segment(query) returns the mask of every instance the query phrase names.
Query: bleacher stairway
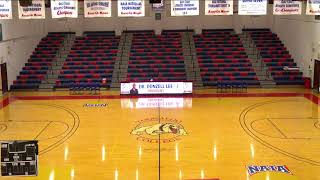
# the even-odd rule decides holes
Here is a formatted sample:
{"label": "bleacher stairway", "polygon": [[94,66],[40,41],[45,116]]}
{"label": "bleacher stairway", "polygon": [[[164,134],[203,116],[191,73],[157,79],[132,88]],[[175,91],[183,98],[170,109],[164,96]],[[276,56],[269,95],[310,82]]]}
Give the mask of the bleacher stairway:
{"label": "bleacher stairway", "polygon": [[273,32],[269,29],[261,28],[263,29],[243,29],[244,34],[243,35],[244,39],[244,43],[248,45],[253,48],[255,59],[256,67],[261,67],[256,69],[259,79],[263,85],[262,87],[270,86],[270,81],[272,78],[273,83],[272,87],[279,86],[299,86],[301,87],[304,83],[303,79],[303,75],[294,59],[285,45],[277,34]]}
{"label": "bleacher stairway", "polygon": [[39,87],[39,90],[44,91],[50,91],[54,89],[56,82],[58,78],[59,73],[66,59],[67,58],[72,46],[73,46],[75,38],[75,34],[68,34],[63,43],[61,47],[57,53],[57,57],[53,60],[52,65],[49,69],[47,74],[44,80],[43,79]]}
{"label": "bleacher stairway", "polygon": [[250,37],[247,32],[243,32],[243,33],[239,35],[240,38],[242,42],[246,52],[247,53],[250,60],[251,60],[252,66],[254,69],[259,80],[261,88],[272,88],[276,87],[276,84],[271,76],[268,72],[268,69],[264,62],[261,59],[258,53],[258,51],[254,44],[254,43]]}
{"label": "bleacher stairway", "polygon": [[118,50],[117,59],[114,66],[114,70],[113,72],[111,84],[111,88],[115,88],[116,89],[120,88],[120,85],[121,81],[125,81],[127,76],[128,63],[129,59],[131,46],[132,40],[132,33],[123,32],[121,37]]}
{"label": "bleacher stairway", "polygon": [[193,82],[193,86],[197,88],[203,87],[202,79],[200,73],[199,65],[196,56],[196,51],[194,42],[193,38],[194,32],[183,32],[182,35],[182,44],[183,52],[185,63],[186,72],[187,80]]}
{"label": "bleacher stairway", "polygon": [[[49,79],[54,78],[53,74],[52,69],[53,64],[57,63],[57,57],[61,56],[63,48],[67,43],[64,42],[68,39],[71,34],[74,34],[74,32],[49,32],[46,36],[42,38],[35,49],[30,56],[27,62],[19,73],[16,80],[13,83],[10,88],[12,90],[39,90],[39,87],[47,89],[52,89],[49,83]],[[47,85],[43,85],[42,83],[47,83]]]}

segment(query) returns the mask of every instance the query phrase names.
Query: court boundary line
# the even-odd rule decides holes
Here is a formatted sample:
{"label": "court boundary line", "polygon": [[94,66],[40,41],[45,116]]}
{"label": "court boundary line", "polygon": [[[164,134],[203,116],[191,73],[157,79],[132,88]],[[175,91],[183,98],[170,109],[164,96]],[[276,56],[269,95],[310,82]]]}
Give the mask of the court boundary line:
{"label": "court boundary line", "polygon": [[[161,180],[161,135],[159,132],[158,137],[158,180]],[[158,122],[160,125],[161,121],[161,109],[159,99],[158,101]]]}
{"label": "court boundary line", "polygon": [[[0,102],[0,109],[1,109],[7,106],[11,103],[17,100],[68,100],[73,99],[71,100],[80,99],[78,100],[87,99],[113,99],[144,98],[157,98],[161,97],[164,98],[171,97],[194,98],[239,98],[244,97],[242,98],[259,97],[303,97],[315,104],[319,105],[320,103],[319,97],[318,97],[311,93],[248,93],[246,94],[204,94],[182,95],[178,95],[180,96],[175,95],[157,96],[152,95],[150,96],[126,96],[114,95],[92,96],[85,95],[83,96],[69,96],[71,95],[63,96],[11,96],[7,97]],[[318,162],[311,160],[301,157],[293,155],[287,152],[283,152],[276,147],[270,146],[267,142],[267,145],[260,141],[259,138],[257,139],[249,134],[246,129],[241,122],[241,115],[245,117],[247,113],[246,111],[250,111],[251,108],[255,108],[269,102],[267,102],[255,104],[246,108],[246,109],[242,111],[239,118],[240,124],[245,132],[254,139],[255,139],[262,144],[267,147],[275,151],[284,155],[300,161],[319,166]],[[57,143],[53,144],[53,146],[47,148],[46,151],[41,152],[40,154],[44,154],[50,151],[60,145],[65,141],[69,139],[76,131],[79,126],[80,122],[73,124],[76,127],[74,132],[71,132],[71,136],[67,135],[66,138],[60,139],[63,140]],[[78,119],[77,114],[73,114],[74,112],[67,108],[59,106],[52,106],[57,108],[61,108],[66,111],[72,115],[74,119]]]}
{"label": "court boundary line", "polygon": [[303,97],[312,102],[318,105],[320,104],[320,98],[311,93],[248,93],[244,94],[234,93],[223,93],[221,94],[214,93],[210,94],[203,94],[181,95],[152,95],[132,96],[110,95],[92,95],[94,96],[88,95],[63,95],[59,96],[55,95],[51,96],[15,96],[15,95],[4,98],[0,103],[0,109],[1,109],[7,106],[11,103],[17,100],[73,100],[96,99],[126,99],[149,98],[170,98],[174,97],[189,98],[239,98],[262,97]]}
{"label": "court boundary line", "polygon": [[194,94],[190,94],[176,95],[172,94],[164,95],[141,95],[137,96],[131,95],[57,95],[47,96],[49,95],[43,96],[23,96],[15,95],[10,97],[10,99],[29,100],[66,100],[70,99],[75,100],[80,99],[125,99],[132,98],[130,99],[145,98],[167,98],[174,97],[195,98],[230,98],[235,97],[233,98],[248,97],[288,97],[303,96],[309,99],[310,100],[314,100],[314,101],[318,99],[318,97],[310,93],[244,93],[218,93],[220,94],[214,93],[196,93]]}
{"label": "court boundary line", "polygon": [[281,102],[286,102],[282,100],[278,100],[276,101],[266,101],[261,103],[257,103],[247,107],[240,113],[239,118],[239,122],[241,127],[247,135],[254,139],[254,140],[258,142],[262,145],[274,151],[283,155],[302,162],[317,166],[320,166],[320,161],[313,160],[308,158],[302,157],[299,155],[294,154],[290,152],[288,152],[271,144],[271,143],[265,141],[252,132],[250,128],[248,128],[248,125],[246,121],[248,120],[246,117],[249,112],[254,109],[265,105],[268,104],[276,103]]}
{"label": "court boundary line", "polygon": [[[2,123],[0,123],[0,134],[6,131],[7,129],[8,128],[6,124]],[[3,127],[5,128],[2,128]]]}
{"label": "court boundary line", "polygon": [[288,138],[280,129],[272,120],[269,119],[271,118],[267,118],[267,119],[276,130],[286,139],[288,139]]}
{"label": "court boundary line", "polygon": [[[66,130],[59,134],[54,136],[43,139],[34,139],[36,140],[40,140],[42,141],[51,139],[60,137],[61,136],[65,134],[66,134],[66,133],[70,128],[68,124],[62,121],[54,121],[44,120],[40,121],[34,120],[14,120],[10,119],[7,121],[17,123],[36,123],[47,122],[53,124],[61,123],[62,124],[66,126]],[[4,124],[4,121],[0,121],[0,127],[3,126],[6,126],[4,130],[1,130],[1,128],[0,129],[0,136],[3,131],[4,133],[6,129],[7,131],[7,126],[8,125]],[[1,142],[1,138],[0,140]]]}
{"label": "court boundary line", "polygon": [[48,128],[52,122],[53,121],[49,121],[45,126],[46,127],[42,128],[42,130],[35,136],[34,140],[35,140]]}
{"label": "court boundary line", "polygon": [[[72,95],[56,96],[57,95],[51,96],[11,96],[7,97],[0,102],[0,109],[1,109],[7,106],[11,103],[17,100],[73,100],[80,99],[78,100],[89,99],[115,99],[142,98],[167,98],[171,97],[194,98],[238,98],[261,97],[303,97],[312,102],[318,105],[320,102],[319,98],[313,94],[309,93],[249,93],[243,94],[227,93],[219,94],[214,93],[210,94],[203,94],[181,95],[161,95],[163,96],[156,95],[134,96],[107,95],[98,96],[100,95],[93,96],[87,95],[70,96]],[[67,111],[70,110],[69,108]]]}
{"label": "court boundary line", "polygon": [[[39,105],[46,106],[52,108],[56,108],[64,111],[68,114],[69,114],[73,121],[72,124],[68,125],[67,127],[68,127],[67,131],[66,131],[58,136],[57,137],[61,136],[61,135],[66,134],[64,136],[63,136],[58,140],[51,144],[47,147],[46,148],[39,151],[39,156],[47,153],[56,148],[62,144],[66,141],[70,139],[77,131],[80,125],[80,119],[77,113],[72,110],[65,107],[64,106],[43,104],[36,104],[34,105]],[[6,106],[10,104],[8,103],[11,102],[15,101],[18,99],[13,99],[7,98],[9,99],[4,102],[9,102],[7,103],[6,104]],[[45,122],[51,122],[48,124],[50,124],[55,121],[47,121]],[[3,108],[3,104],[2,107],[0,104],[0,109]],[[48,139],[52,138],[53,137],[49,137]],[[69,129],[69,127],[71,127],[70,130]],[[66,132],[68,133],[65,134],[65,133]],[[42,133],[41,131],[40,134]],[[3,130],[2,132],[4,132]]]}
{"label": "court boundary line", "polygon": [[[254,128],[253,124],[257,122],[258,121],[266,120],[268,118],[262,118],[264,119],[260,119],[252,120],[250,124],[250,128],[255,132],[259,134],[270,138],[285,139],[296,139],[300,140],[302,139],[309,140],[313,138],[304,138],[288,137],[277,137],[273,136],[263,133],[255,128]],[[310,118],[271,118],[274,119],[305,119],[303,120],[307,119],[310,119]],[[312,118],[311,119],[315,119],[320,120],[319,118]],[[314,123],[314,127],[315,125],[317,123]],[[315,128],[317,128],[316,126]],[[319,127],[318,129],[320,129]]]}
{"label": "court boundary line", "polygon": [[239,98],[262,97],[303,97],[315,104],[320,105],[320,98],[315,95],[311,93],[248,93],[244,94],[236,93],[223,93],[219,94],[215,93],[210,94],[206,94],[178,95],[151,95],[133,96],[129,95],[124,96],[118,95],[66,95],[57,96],[59,95],[47,96],[15,96],[15,95],[4,98],[0,103],[0,109],[1,109],[7,106],[11,103],[17,100],[74,100],[95,99],[126,99],[149,98],[170,98],[174,97],[189,98]]}
{"label": "court boundary line", "polygon": [[50,145],[43,150],[39,152],[39,155],[45,154],[53,149],[57,148],[59,146],[63,143],[68,140],[75,134],[78,129],[80,125],[80,119],[77,113],[70,109],[63,106],[55,105],[44,105],[53,108],[55,108],[63,110],[72,117],[73,121],[71,126],[71,130],[67,132],[67,134],[61,138],[61,139]]}

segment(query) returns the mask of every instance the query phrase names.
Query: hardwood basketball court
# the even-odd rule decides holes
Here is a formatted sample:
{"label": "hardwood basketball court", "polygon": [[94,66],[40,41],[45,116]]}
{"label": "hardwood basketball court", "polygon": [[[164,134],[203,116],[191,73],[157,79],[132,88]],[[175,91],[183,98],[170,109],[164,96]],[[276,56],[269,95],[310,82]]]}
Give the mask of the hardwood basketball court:
{"label": "hardwood basketball court", "polygon": [[[118,97],[116,92],[100,96],[70,96],[64,93],[15,93],[3,98],[2,102],[0,130],[1,140],[39,140],[39,176],[30,179],[122,179],[151,180],[162,179],[166,180],[189,179],[286,179],[316,180],[320,179],[319,172],[320,168],[319,149],[320,128],[318,102],[318,97],[307,92],[291,92],[287,90],[274,90],[269,92],[260,90],[241,95],[233,94],[213,94],[211,90],[198,91],[191,97],[175,97],[161,98],[157,97],[131,98]],[[250,176],[247,169],[249,165],[257,166],[284,165],[290,170],[291,174],[272,172],[257,173]]]}

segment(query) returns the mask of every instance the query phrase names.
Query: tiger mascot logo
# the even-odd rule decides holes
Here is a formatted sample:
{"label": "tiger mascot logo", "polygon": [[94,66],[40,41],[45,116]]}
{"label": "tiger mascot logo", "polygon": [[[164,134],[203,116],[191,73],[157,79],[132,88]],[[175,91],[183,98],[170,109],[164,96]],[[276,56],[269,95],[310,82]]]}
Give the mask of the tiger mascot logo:
{"label": "tiger mascot logo", "polygon": [[167,134],[171,133],[172,134],[181,136],[183,135],[187,135],[187,133],[184,128],[180,125],[175,124],[171,123],[157,123],[157,124],[146,126],[136,127],[131,133],[131,134],[136,135],[140,135],[144,134],[144,133],[148,135],[155,136],[163,134]]}

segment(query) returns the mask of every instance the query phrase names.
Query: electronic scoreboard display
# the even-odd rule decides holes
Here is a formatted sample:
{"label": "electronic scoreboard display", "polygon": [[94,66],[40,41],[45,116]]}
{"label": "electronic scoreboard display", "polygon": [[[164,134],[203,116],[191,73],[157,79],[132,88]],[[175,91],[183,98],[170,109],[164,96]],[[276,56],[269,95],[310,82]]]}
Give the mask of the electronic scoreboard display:
{"label": "electronic scoreboard display", "polygon": [[6,142],[1,142],[1,175],[4,176],[37,176],[38,172],[38,141],[4,141]]}

